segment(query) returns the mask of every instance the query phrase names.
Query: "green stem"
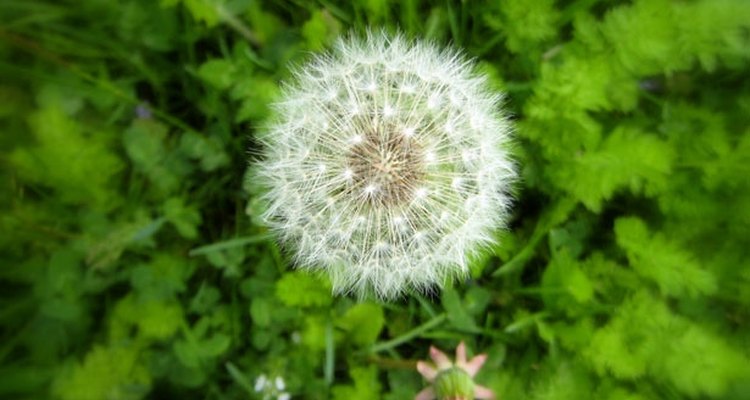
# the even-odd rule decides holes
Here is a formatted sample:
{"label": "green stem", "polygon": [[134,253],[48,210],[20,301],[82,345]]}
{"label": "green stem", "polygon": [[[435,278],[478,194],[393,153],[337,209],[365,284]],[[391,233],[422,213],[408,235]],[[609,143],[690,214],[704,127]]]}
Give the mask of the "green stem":
{"label": "green stem", "polygon": [[551,207],[541,216],[530,238],[527,243],[514,257],[491,274],[494,278],[523,270],[528,261],[535,255],[535,250],[537,246],[546,236],[550,230],[559,224],[565,221],[573,210],[577,203],[576,201],[570,198],[565,198]]}
{"label": "green stem", "polygon": [[331,318],[329,318],[326,325],[326,335],[325,339],[326,343],[325,356],[325,362],[324,373],[325,381],[328,386],[332,385],[334,380],[335,351],[334,335],[333,328],[333,323]]}
{"label": "green stem", "polygon": [[255,394],[254,387],[251,383],[247,378],[244,372],[243,372],[231,362],[227,361],[225,364],[225,367],[234,381],[244,389],[251,395]]}
{"label": "green stem", "polygon": [[236,238],[195,248],[189,251],[188,256],[194,256],[224,250],[231,248],[262,242],[268,240],[273,236],[269,233],[260,234],[244,237]]}
{"label": "green stem", "polygon": [[242,36],[255,47],[259,47],[261,43],[256,34],[243,22],[234,15],[227,10],[221,5],[217,5],[217,12],[223,22]]}
{"label": "green stem", "polygon": [[369,350],[370,353],[376,353],[399,346],[400,345],[413,339],[439,325],[447,319],[447,315],[444,313],[435,317],[423,324],[391,340],[378,344],[372,346]]}

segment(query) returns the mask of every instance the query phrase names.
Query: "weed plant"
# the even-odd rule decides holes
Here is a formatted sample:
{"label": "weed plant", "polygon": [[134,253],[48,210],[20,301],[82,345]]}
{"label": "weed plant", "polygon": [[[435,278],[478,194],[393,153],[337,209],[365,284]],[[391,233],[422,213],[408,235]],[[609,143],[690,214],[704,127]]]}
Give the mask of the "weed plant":
{"label": "weed plant", "polygon": [[[750,399],[750,2],[742,0],[505,0],[501,1],[345,0],[3,0],[0,4],[0,290],[0,397],[11,399],[119,400],[124,399],[409,399],[427,385],[414,367],[432,345],[450,350],[463,340],[471,354],[488,354],[476,381],[506,399]],[[503,94],[516,132],[514,151],[519,173],[509,224],[485,255],[472,262],[470,277],[433,293],[382,302],[332,295],[331,283],[293,269],[288,252],[278,246],[262,223],[261,187],[252,179],[253,158],[261,152],[259,136],[292,68],[329,47],[339,35],[376,28],[459,49],[476,60],[494,90]]]}

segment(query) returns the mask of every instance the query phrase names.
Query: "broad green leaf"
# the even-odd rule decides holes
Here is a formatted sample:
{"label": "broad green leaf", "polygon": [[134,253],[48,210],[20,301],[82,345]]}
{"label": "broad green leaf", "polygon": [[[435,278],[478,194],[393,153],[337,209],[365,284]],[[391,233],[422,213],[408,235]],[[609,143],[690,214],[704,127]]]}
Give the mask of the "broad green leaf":
{"label": "broad green leaf", "polygon": [[486,288],[477,286],[473,286],[467,290],[466,294],[463,301],[463,305],[467,312],[472,315],[480,317],[483,316],[492,299],[492,292]]}
{"label": "broad green leaf", "polygon": [[209,27],[214,26],[220,22],[221,16],[220,12],[221,12],[223,5],[221,0],[161,0],[161,4],[164,6],[171,7],[181,2],[187,9],[195,20],[203,22]]}
{"label": "broad green leaf", "polygon": [[273,307],[273,303],[268,299],[263,297],[259,297],[251,302],[250,309],[250,314],[254,324],[261,328],[265,328],[269,326],[272,320],[272,314],[274,311]]}
{"label": "broad green leaf", "polygon": [[165,217],[177,230],[182,236],[188,239],[195,239],[198,235],[197,227],[201,224],[202,220],[200,213],[195,207],[187,206],[184,203],[184,199],[175,197],[167,199],[163,206],[163,209]]}
{"label": "broad green leaf", "polygon": [[65,366],[57,376],[53,384],[52,391],[57,398],[68,400],[99,400],[103,399],[124,400],[134,400],[144,398],[151,388],[151,378],[146,367],[142,363],[138,348],[117,346],[105,347],[95,345],[82,362]]}
{"label": "broad green leaf", "polygon": [[353,385],[335,385],[332,390],[334,400],[356,399],[365,400],[376,400],[380,398],[380,393],[381,387],[377,378],[377,369],[373,366],[365,368],[356,367],[351,369],[349,373],[354,382]]}
{"label": "broad green leaf", "polygon": [[201,169],[208,172],[216,170],[218,168],[225,166],[229,163],[229,157],[224,149],[224,144],[215,136],[203,136],[193,132],[185,132],[180,138],[180,148],[187,156],[200,162]]}
{"label": "broad green leaf", "polygon": [[305,38],[308,48],[314,51],[322,49],[327,44],[338,35],[341,28],[338,22],[326,9],[313,12],[309,20],[303,24],[301,29],[303,37]]}
{"label": "broad green leaf", "polygon": [[285,27],[281,19],[276,14],[266,11],[263,7],[263,3],[255,1],[250,1],[245,14],[248,21],[248,25],[253,28],[253,32],[260,43],[267,43],[273,39],[277,34],[285,28]]}
{"label": "broad green leaf", "polygon": [[210,264],[217,268],[224,270],[225,275],[231,277],[237,277],[242,275],[243,273],[241,266],[246,257],[246,251],[244,247],[236,246],[221,250],[213,251],[206,253],[206,257]]}
{"label": "broad green leaf", "polygon": [[320,307],[329,305],[332,301],[332,294],[330,284],[323,280],[308,273],[300,272],[291,272],[283,275],[276,285],[276,296],[285,304],[289,306],[310,307]]}
{"label": "broad green leaf", "polygon": [[302,343],[313,352],[320,352],[326,349],[326,321],[321,316],[314,314],[305,316],[304,327],[301,337]]}
{"label": "broad green leaf", "polygon": [[217,333],[206,338],[198,338],[194,336],[175,342],[173,348],[176,356],[183,365],[189,368],[199,368],[227,351],[231,344],[231,338],[223,333]]}
{"label": "broad green leaf", "polygon": [[448,317],[448,319],[454,327],[462,330],[473,331],[477,329],[477,325],[472,316],[465,308],[459,295],[454,288],[447,288],[443,291],[442,298],[442,304]]}
{"label": "broad green leaf", "polygon": [[230,60],[222,59],[212,59],[200,65],[198,69],[198,76],[212,86],[217,89],[223,90],[228,88],[236,78],[235,77],[236,68]]}
{"label": "broad green leaf", "polygon": [[183,322],[183,312],[180,304],[174,301],[161,301],[152,299],[144,300],[137,299],[132,295],[128,295],[117,303],[114,309],[113,316],[110,327],[110,336],[113,341],[127,340],[133,327],[137,328],[138,338],[146,340],[165,340],[171,338],[177,331]]}
{"label": "broad green leaf", "polygon": [[276,100],[279,94],[279,86],[272,78],[262,75],[252,75],[246,77],[235,85],[231,92],[232,98],[242,101],[235,117],[235,123],[244,122],[250,120],[260,120],[266,117],[269,112],[269,107],[272,102]]}
{"label": "broad green leaf", "polygon": [[205,314],[213,310],[221,298],[221,293],[216,287],[208,285],[202,285],[191,301],[189,309],[192,313]]}
{"label": "broad green leaf", "polygon": [[138,305],[139,318],[137,322],[139,329],[139,333],[146,338],[161,340],[171,338],[176,332],[183,320],[183,313],[179,304],[173,302],[169,303],[153,301],[151,301]]}
{"label": "broad green leaf", "polygon": [[336,320],[336,325],[345,331],[345,337],[353,343],[357,345],[364,346],[372,345],[377,339],[385,323],[384,311],[380,305],[373,303],[361,303],[355,305],[346,311],[346,313]]}
{"label": "broad green leaf", "polygon": [[368,21],[372,24],[378,23],[383,20],[387,14],[389,10],[389,0],[356,0],[354,5],[362,10],[366,15]]}
{"label": "broad green leaf", "polygon": [[194,267],[189,263],[182,259],[164,254],[160,254],[148,263],[139,265],[132,268],[130,281],[137,294],[143,298],[160,299],[172,299],[176,294],[184,291],[186,287],[186,281],[191,275]]}

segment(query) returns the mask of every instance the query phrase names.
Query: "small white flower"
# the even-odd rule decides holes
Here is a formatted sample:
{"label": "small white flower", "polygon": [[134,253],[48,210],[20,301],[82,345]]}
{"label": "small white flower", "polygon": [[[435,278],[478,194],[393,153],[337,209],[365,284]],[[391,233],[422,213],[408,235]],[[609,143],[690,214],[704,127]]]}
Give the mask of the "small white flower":
{"label": "small white flower", "polygon": [[285,384],[283,378],[279,376],[280,377],[276,377],[275,381],[274,381],[276,389],[280,391],[283,391],[285,388]]}
{"label": "small white flower", "polygon": [[432,44],[372,32],[363,39],[352,36],[339,40],[334,49],[296,70],[295,79],[286,86],[281,101],[275,105],[276,119],[268,126],[262,138],[265,148],[265,160],[260,164],[258,177],[267,185],[265,221],[292,252],[297,267],[328,273],[336,292],[373,293],[381,298],[393,298],[410,289],[424,290],[466,273],[468,260],[479,249],[493,242],[493,232],[503,225],[511,201],[507,190],[516,173],[506,150],[511,129],[499,106],[503,96],[488,89],[486,79],[475,71],[473,63],[454,50],[440,50]]}
{"label": "small white flower", "polygon": [[255,392],[259,392],[263,391],[267,384],[267,377],[263,374],[262,374],[256,379],[254,387]]}
{"label": "small white flower", "polygon": [[287,400],[291,399],[291,395],[284,391],[286,387],[285,383],[282,377],[278,376],[269,379],[265,374],[261,374],[255,381],[254,390],[262,395],[262,400]]}

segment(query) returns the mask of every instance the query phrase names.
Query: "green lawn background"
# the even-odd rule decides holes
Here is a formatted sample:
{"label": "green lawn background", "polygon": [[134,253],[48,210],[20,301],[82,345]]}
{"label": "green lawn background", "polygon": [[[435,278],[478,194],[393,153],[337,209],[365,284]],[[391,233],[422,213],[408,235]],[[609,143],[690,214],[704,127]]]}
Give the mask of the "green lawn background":
{"label": "green lawn background", "polygon": [[[750,399],[750,2],[742,0],[566,0],[440,1],[230,0],[2,0],[0,8],[0,397],[11,399],[263,399],[254,387],[257,376],[282,377],[293,399],[409,399],[426,385],[413,366],[426,357],[430,344],[448,350],[464,339],[473,353],[486,352],[490,358],[476,380],[507,399]],[[473,265],[471,278],[429,295],[408,297],[392,303],[359,302],[347,297],[332,298],[327,282],[296,272],[259,222],[258,186],[246,177],[260,151],[254,139],[291,68],[328,47],[340,33],[382,29],[463,49],[491,79],[493,89],[507,93],[506,105],[516,125],[515,152],[521,175],[509,229],[498,233],[499,243]]]}

